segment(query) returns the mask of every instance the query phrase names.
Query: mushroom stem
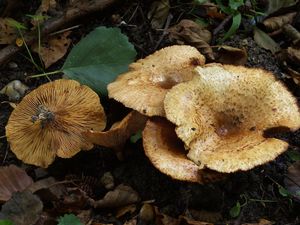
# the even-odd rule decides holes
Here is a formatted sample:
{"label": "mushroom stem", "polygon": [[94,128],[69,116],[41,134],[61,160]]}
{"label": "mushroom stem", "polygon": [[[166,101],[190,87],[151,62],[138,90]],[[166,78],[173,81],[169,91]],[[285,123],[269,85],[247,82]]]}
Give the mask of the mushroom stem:
{"label": "mushroom stem", "polygon": [[32,116],[33,117],[31,119],[34,124],[36,121],[40,121],[42,129],[43,128],[44,128],[47,123],[52,121],[54,118],[54,113],[49,110],[46,106],[42,105],[38,105],[38,107],[37,114]]}

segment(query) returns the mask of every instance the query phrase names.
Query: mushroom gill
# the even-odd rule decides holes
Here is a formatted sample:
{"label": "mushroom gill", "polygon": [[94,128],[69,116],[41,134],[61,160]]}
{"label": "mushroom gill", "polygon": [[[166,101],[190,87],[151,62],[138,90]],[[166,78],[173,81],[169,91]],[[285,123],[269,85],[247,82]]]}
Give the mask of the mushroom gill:
{"label": "mushroom gill", "polygon": [[92,148],[93,144],[87,141],[82,132],[88,129],[99,131],[104,130],[106,123],[106,118],[102,107],[98,95],[88,87],[80,84],[77,81],[60,79],[40,86],[24,97],[20,104],[19,103],[10,116],[6,129],[6,136],[12,150],[18,158],[26,163],[32,164],[43,167],[48,167],[54,160],[56,155],[63,158],[70,158],[82,149],[87,150]]}

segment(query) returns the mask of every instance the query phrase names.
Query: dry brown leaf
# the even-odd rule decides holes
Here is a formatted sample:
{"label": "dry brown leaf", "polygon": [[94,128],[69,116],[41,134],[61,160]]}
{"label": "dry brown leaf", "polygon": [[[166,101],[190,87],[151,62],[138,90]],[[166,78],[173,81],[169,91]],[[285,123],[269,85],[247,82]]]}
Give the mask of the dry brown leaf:
{"label": "dry brown leaf", "polygon": [[180,218],[180,225],[214,225],[211,223],[209,223],[201,221],[197,221],[184,216],[183,216],[178,217]]}
{"label": "dry brown leaf", "polygon": [[9,200],[14,192],[22,191],[24,190],[33,183],[33,180],[27,174],[24,170],[14,165],[11,165],[7,167],[1,167],[0,170],[0,202],[6,201]]}
{"label": "dry brown leaf", "polygon": [[286,70],[288,74],[293,80],[297,85],[300,85],[300,73],[297,71],[289,67],[287,67]]}
{"label": "dry brown leaf", "polygon": [[168,16],[170,7],[169,0],[160,0],[158,1],[154,1],[151,5],[150,10],[147,15],[148,19],[152,20],[151,21],[151,27],[154,29],[158,29],[163,27]]}
{"label": "dry brown leaf", "polygon": [[277,30],[283,27],[284,25],[292,23],[292,22],[295,17],[297,13],[295,12],[291,12],[293,13],[288,13],[280,16],[274,17],[269,18],[265,20],[264,21],[263,23],[268,30],[271,31]]}
{"label": "dry brown leaf", "polygon": [[145,203],[141,208],[139,214],[139,220],[143,221],[145,224],[149,224],[153,222],[155,218],[155,212],[154,208],[151,204]]}
{"label": "dry brown leaf", "polygon": [[259,222],[257,223],[244,223],[241,225],[272,225],[276,223],[269,221],[265,219],[259,219]]}
{"label": "dry brown leaf", "polygon": [[0,44],[10,44],[14,43],[16,39],[18,36],[17,30],[9,25],[8,20],[5,18],[0,18]]}
{"label": "dry brown leaf", "polygon": [[214,58],[212,50],[209,44],[212,36],[210,31],[209,31],[205,28],[201,27],[200,25],[193,21],[184,19],[185,20],[182,20],[176,25],[168,29],[169,35],[169,39],[179,44],[189,44],[195,47],[203,54],[209,59],[213,60]]}
{"label": "dry brown leaf", "polygon": [[257,44],[261,47],[265,49],[269,50],[274,54],[280,51],[280,46],[267,34],[261,30],[257,28],[254,28],[254,39]]}
{"label": "dry brown leaf", "polygon": [[132,214],[136,211],[136,207],[137,208],[135,204],[130,204],[132,205],[129,205],[122,207],[118,209],[115,216],[117,217],[115,218],[119,218],[125,216],[123,215],[130,213],[128,214]]}
{"label": "dry brown leaf", "polygon": [[70,44],[71,44],[71,39],[67,38],[71,32],[72,31],[68,31],[63,33],[52,37],[42,44],[42,45],[39,53],[39,48],[37,43],[31,46],[32,50],[40,55],[44,63],[45,68],[47,68],[56,62],[63,57],[66,53]]}
{"label": "dry brown leaf", "polygon": [[50,178],[47,178],[37,181],[27,189],[33,193],[36,193],[44,202],[44,200],[49,201],[56,201],[60,199],[65,195],[67,194],[67,191],[64,185],[61,184],[52,177],[48,177]]}
{"label": "dry brown leaf", "polygon": [[300,64],[300,49],[292,48],[294,47],[289,47],[286,52],[287,52],[287,59],[288,63],[295,64],[293,65],[299,66]]}
{"label": "dry brown leaf", "polygon": [[56,0],[42,0],[41,3],[40,7],[37,10],[35,14],[38,15],[44,15],[50,10],[51,10],[55,9],[56,5],[57,5]]}
{"label": "dry brown leaf", "polygon": [[39,216],[42,212],[43,208],[43,204],[39,198],[35,195],[28,191],[24,191],[22,192],[17,192],[13,194],[12,198],[3,205],[0,214],[0,219],[7,219],[11,220],[14,224],[19,225],[30,225],[35,224],[39,218]]}
{"label": "dry brown leaf", "polygon": [[159,207],[154,207],[156,216],[155,220],[155,224],[158,225],[180,225],[180,220],[169,216],[160,212],[158,208]]}
{"label": "dry brown leaf", "polygon": [[245,65],[247,61],[247,53],[245,49],[241,49],[229,46],[224,45],[222,46],[212,46],[212,48],[214,52],[215,61],[219,63],[225,64],[240,65]]}
{"label": "dry brown leaf", "polygon": [[293,196],[293,197],[299,201],[300,201],[300,161],[293,163],[288,169],[287,179],[286,177],[284,181],[287,189]]}
{"label": "dry brown leaf", "polygon": [[125,222],[124,225],[137,225],[137,219],[133,218],[135,219],[132,219],[128,221]]}
{"label": "dry brown leaf", "polygon": [[194,220],[201,221],[205,221],[213,223],[215,223],[221,220],[222,219],[222,215],[221,212],[213,212],[204,210],[200,210],[190,209],[186,211],[185,216],[187,216],[193,218]]}
{"label": "dry brown leaf", "polygon": [[94,208],[115,208],[135,203],[139,201],[140,199],[137,192],[130,187],[123,184],[117,186],[115,190],[111,191],[110,191],[105,195],[103,199],[97,201],[91,200],[90,201]]}

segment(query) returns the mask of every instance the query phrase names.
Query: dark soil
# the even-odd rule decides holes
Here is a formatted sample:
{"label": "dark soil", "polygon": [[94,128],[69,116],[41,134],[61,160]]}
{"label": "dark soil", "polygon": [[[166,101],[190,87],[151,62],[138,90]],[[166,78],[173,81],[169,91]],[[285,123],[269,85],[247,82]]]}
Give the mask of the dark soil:
{"label": "dark soil", "polygon": [[[136,144],[127,143],[126,148],[126,155],[124,161],[119,161],[112,150],[98,147],[88,152],[82,152],[70,159],[58,159],[46,170],[46,174],[59,180],[63,180],[72,175],[84,180],[87,176],[98,180],[107,170],[112,173],[117,184],[123,183],[127,184],[137,191],[143,201],[154,200],[154,204],[163,212],[174,217],[187,213],[187,209],[203,210],[217,213],[220,217],[216,224],[238,224],[256,222],[262,218],[284,225],[293,225],[300,224],[300,203],[279,194],[278,184],[284,185],[283,181],[288,167],[293,162],[285,153],[274,161],[250,171],[233,174],[225,180],[214,184],[202,185],[176,181],[161,173],[153,167],[143,152],[141,140]],[[152,1],[124,1],[104,12],[94,15],[79,23],[83,24],[80,28],[73,31],[72,37],[74,45],[86,34],[99,25],[112,26],[117,26],[115,18],[121,17],[127,23],[120,26],[122,32],[128,36],[131,43],[133,43],[138,53],[138,58],[144,57],[154,52],[155,50],[172,44],[166,37],[162,38],[162,31],[152,30],[147,16],[147,12]],[[271,71],[282,79],[282,72],[274,56],[269,52],[257,46],[253,39],[248,35],[238,34],[225,44],[246,48],[248,53],[248,61],[246,66],[263,68]],[[19,79],[33,89],[43,83],[47,82],[47,78],[42,78],[26,80],[26,76],[38,73],[32,64],[20,54],[15,57],[0,69],[0,88],[4,87],[9,81]],[[36,167],[24,165],[18,160],[10,150],[5,137],[5,127],[12,109],[9,104],[4,102],[8,100],[6,96],[0,95],[0,101],[2,102],[0,110],[0,134],[1,138],[0,161],[2,166],[12,164],[23,166],[30,175],[37,179],[35,172]],[[183,18],[191,18],[190,5],[171,1],[178,6],[172,9],[173,18],[171,25]],[[291,144],[289,151],[299,151],[300,141],[300,131],[293,133],[285,133],[278,136]],[[115,224],[122,224],[122,221],[115,218],[107,211],[96,211],[94,216],[103,222],[111,222]],[[90,195],[97,199],[103,197],[107,190],[92,183],[86,185]],[[236,218],[232,218],[229,213],[230,209],[236,205],[237,201],[244,205],[241,209],[240,215]],[[283,80],[288,87],[299,100],[300,90],[289,80]],[[35,10],[36,5],[30,5],[30,1],[24,3],[21,12],[26,14]],[[64,58],[50,68],[49,71],[60,68],[64,60]],[[11,62],[17,63],[17,68],[11,68]],[[50,79],[56,79],[61,76],[55,76]]]}

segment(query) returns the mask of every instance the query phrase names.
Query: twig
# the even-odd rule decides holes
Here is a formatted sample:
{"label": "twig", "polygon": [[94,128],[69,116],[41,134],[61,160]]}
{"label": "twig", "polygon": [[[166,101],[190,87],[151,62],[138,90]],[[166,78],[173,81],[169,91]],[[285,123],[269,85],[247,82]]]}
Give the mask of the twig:
{"label": "twig", "polygon": [[154,49],[155,50],[158,48],[164,38],[167,33],[168,35],[168,31],[167,31],[170,25],[170,23],[173,17],[172,14],[169,14],[166,21],[163,31],[163,32]]}
{"label": "twig", "polygon": [[[41,32],[41,36],[45,36],[50,34],[68,25],[78,19],[83,17],[87,15],[104,9],[108,7],[114,3],[119,0],[92,0],[87,3],[84,1],[80,1],[74,6],[69,6],[61,16],[55,18],[51,18],[44,23]],[[23,49],[18,47],[14,45],[9,45],[0,51],[0,65],[3,65],[18,52]],[[34,30],[23,36],[29,46],[34,43],[37,39],[36,30]]]}
{"label": "twig", "polygon": [[225,26],[229,23],[232,18],[232,17],[233,16],[229,15],[213,30],[213,37],[211,43],[214,44],[217,34],[221,31],[224,27]]}

